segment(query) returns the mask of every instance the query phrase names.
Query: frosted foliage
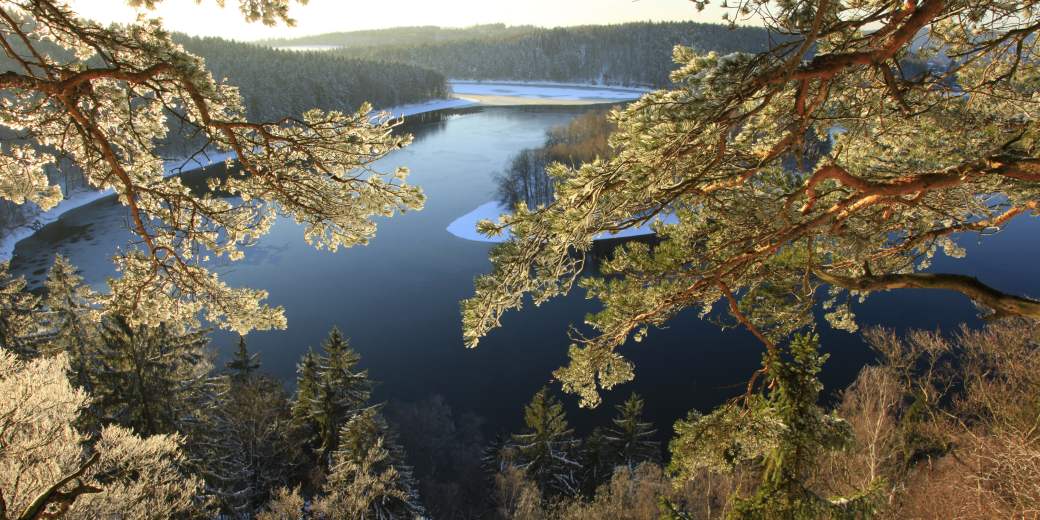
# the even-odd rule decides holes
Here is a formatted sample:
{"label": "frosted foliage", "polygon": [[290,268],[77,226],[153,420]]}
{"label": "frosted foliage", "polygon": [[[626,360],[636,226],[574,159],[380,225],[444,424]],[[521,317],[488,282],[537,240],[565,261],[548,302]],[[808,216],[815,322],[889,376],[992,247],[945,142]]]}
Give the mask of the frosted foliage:
{"label": "frosted foliage", "polygon": [[[26,144],[3,147],[0,159],[0,196],[17,203],[34,202],[47,209],[60,201],[61,192],[45,175],[58,153],[81,169],[90,187],[114,190],[128,210],[135,241],[115,256],[120,277],[112,280],[105,308],[127,315],[135,324],[204,319],[242,334],[254,329],[284,328],[283,309],[265,305],[266,292],[228,286],[205,265],[208,258],[242,259],[246,248],[267,233],[279,212],[305,225],[305,239],[315,247],[333,250],[367,242],[375,232],[373,217],[387,217],[424,205],[421,190],[406,183],[407,169],[379,172],[372,163],[411,140],[390,131],[398,123],[384,114],[373,114],[367,103],[354,113],[310,110],[301,117],[268,122],[248,122],[237,88],[215,81],[202,60],[175,43],[158,21],[142,16],[135,24],[104,27],[78,17],[61,2],[12,0],[3,2],[0,42],[15,68],[0,75],[0,125],[18,134]],[[163,179],[163,159],[156,150],[172,123],[208,138],[208,149],[234,153],[242,174],[209,181],[210,187],[237,198],[194,193],[178,179]],[[242,0],[239,4],[246,18],[269,24],[288,20],[288,0]],[[131,3],[150,9],[156,0],[136,0]]]}
{"label": "frosted foliage", "polygon": [[[1036,215],[1040,200],[1040,94],[1037,2],[915,0],[907,2],[765,2],[746,0],[727,10],[739,21],[761,15],[778,34],[790,34],[761,54],[700,55],[690,48],[676,47],[672,88],[654,91],[611,115],[618,127],[610,139],[614,156],[575,167],[551,166],[556,201],[542,209],[519,208],[514,214],[483,222],[480,231],[492,236],[508,229],[511,238],[491,252],[492,272],[476,279],[474,296],[462,303],[463,337],[470,348],[500,325],[503,314],[531,300],[537,306],[579,285],[602,304],[571,337],[570,364],[555,373],[567,390],[578,394],[586,407],[600,403],[598,392],[632,379],[635,370],[616,350],[630,339],[641,340],[683,310],[692,308],[726,326],[744,326],[766,342],[777,343],[812,324],[823,284],[834,288],[826,320],[845,331],[858,329],[852,304],[875,291],[910,288],[958,291],[976,302],[986,314],[1040,317],[1040,302],[1029,297],[1003,293],[968,275],[922,272],[937,253],[960,259],[966,253],[949,238],[958,233],[993,234],[1017,216]],[[657,219],[652,225],[662,241],[653,245],[626,243],[609,255],[596,254],[598,270],[580,277],[596,235],[635,228]]]}
{"label": "frosted foliage", "polygon": [[327,487],[329,492],[315,503],[315,510],[327,518],[362,519],[372,514],[374,518],[393,518],[390,516],[381,514],[383,503],[393,501],[405,502],[410,498],[398,484],[399,475],[394,467],[387,464],[389,453],[383,445],[383,439],[379,438],[360,457],[340,460],[333,466]]}
{"label": "frosted foliage", "polygon": [[180,438],[163,434],[142,439],[123,427],[106,427],[95,440],[79,432],[74,425],[89,402],[89,395],[72,387],[66,377],[69,366],[65,354],[22,362],[5,350],[0,350],[0,472],[0,487],[8,512],[40,511],[50,514],[65,511],[63,518],[125,518],[129,519],[164,518],[191,513],[202,481],[184,474],[181,469],[185,461],[180,451]]}
{"label": "frosted foliage", "polygon": [[304,516],[303,511],[304,511],[306,502],[300,494],[299,488],[292,490],[286,488],[282,488],[277,491],[265,510],[257,514],[257,520],[298,520]]}

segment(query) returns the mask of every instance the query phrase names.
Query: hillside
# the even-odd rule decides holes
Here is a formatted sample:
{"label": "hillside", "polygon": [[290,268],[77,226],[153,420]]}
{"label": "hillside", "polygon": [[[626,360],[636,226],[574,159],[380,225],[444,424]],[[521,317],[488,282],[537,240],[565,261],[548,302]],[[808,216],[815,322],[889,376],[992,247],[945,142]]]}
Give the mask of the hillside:
{"label": "hillside", "polygon": [[299,114],[310,108],[345,110],[356,108],[366,100],[378,108],[419,102],[449,96],[444,75],[429,69],[400,63],[384,63],[321,52],[294,52],[274,49],[216,38],[200,38],[181,35],[176,38],[188,51],[203,57],[215,78],[225,78],[240,89],[251,119],[272,119]]}
{"label": "hillside", "polygon": [[486,24],[462,28],[445,28],[433,26],[400,27],[384,29],[328,33],[289,39],[270,39],[258,41],[261,45],[275,47],[310,46],[345,47],[358,47],[399,45],[414,45],[486,39],[517,37],[537,32],[538,28],[533,26],[507,26],[503,24]]}
{"label": "hillside", "polygon": [[[279,45],[342,45],[339,49],[326,51],[333,55],[409,64],[430,68],[455,79],[578,82],[616,85],[661,87],[669,84],[668,75],[674,66],[670,57],[674,45],[682,44],[704,52],[758,52],[767,48],[770,35],[765,29],[690,22],[643,22],[612,25],[583,26],[548,29],[530,27],[482,26],[465,29],[410,28],[358,33],[340,33],[279,41]],[[417,42],[409,36],[415,31],[439,35],[441,41]],[[378,42],[382,44],[367,45],[363,42]]]}

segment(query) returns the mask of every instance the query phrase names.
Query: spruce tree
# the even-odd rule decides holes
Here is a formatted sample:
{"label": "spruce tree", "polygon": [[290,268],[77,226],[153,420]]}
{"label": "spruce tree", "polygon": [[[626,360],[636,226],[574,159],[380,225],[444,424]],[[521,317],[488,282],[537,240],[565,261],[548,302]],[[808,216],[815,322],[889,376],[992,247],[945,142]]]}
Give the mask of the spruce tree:
{"label": "spruce tree", "polygon": [[406,464],[404,451],[397,442],[395,437],[374,406],[357,412],[340,429],[337,449],[333,452],[331,470],[321,498],[316,501],[315,509],[327,518],[349,518],[408,519],[420,517],[424,514],[410,466]]}
{"label": "spruce tree", "polygon": [[236,381],[244,381],[249,379],[260,368],[259,353],[249,354],[244,336],[239,335],[238,347],[231,361],[227,362],[225,366]]}
{"label": "spruce tree", "polygon": [[96,363],[94,351],[99,340],[97,323],[98,317],[97,301],[98,296],[83,280],[76,272],[76,268],[63,256],[57,255],[45,281],[46,296],[43,302],[49,312],[50,323],[53,328],[53,334],[49,339],[45,347],[47,353],[67,352],[70,360],[71,378],[74,384],[89,391],[93,390],[89,375]]}
{"label": "spruce tree", "polygon": [[91,376],[95,391],[94,411],[102,422],[118,424],[129,427],[141,435],[150,435],[186,431],[202,411],[212,384],[209,374],[211,367],[206,351],[209,330],[193,330],[179,324],[161,324],[155,327],[130,325],[125,317],[114,315],[105,318],[102,323],[97,355],[98,365]]}
{"label": "spruce tree", "polygon": [[302,461],[300,435],[292,419],[289,398],[281,382],[265,375],[253,374],[246,378],[224,377],[221,390],[210,404],[200,426],[189,436],[188,445],[211,494],[215,497],[223,513],[235,518],[252,518],[270,498],[274,490],[292,484]]}
{"label": "spruce tree", "polygon": [[315,448],[322,453],[323,458],[328,459],[337,446],[340,428],[350,416],[368,401],[372,388],[366,372],[355,368],[361,358],[349,345],[337,328],[333,328],[323,345],[323,353],[319,357],[309,352],[299,367],[298,392],[294,408],[294,416],[315,433]]}
{"label": "spruce tree", "polygon": [[572,496],[578,494],[578,481],[577,476],[582,466],[576,461],[579,441],[575,439],[573,430],[568,425],[562,404],[550,394],[548,388],[544,387],[535,394],[530,403],[525,406],[524,412],[525,432],[513,435],[507,447],[514,453],[516,466],[526,471],[527,476],[537,483],[543,494]]}
{"label": "spruce tree", "polygon": [[318,393],[318,382],[320,375],[318,355],[309,347],[307,352],[302,356],[300,361],[297,365],[296,393],[292,403],[292,414],[294,422],[300,427],[306,431],[309,439],[309,444],[313,444],[317,438],[317,426],[312,419],[312,405],[316,400]]}
{"label": "spruce tree", "polygon": [[809,477],[815,464],[826,452],[846,448],[853,440],[849,425],[834,414],[825,413],[817,402],[823,386],[817,375],[828,357],[818,353],[818,337],[814,335],[796,335],[786,348],[771,348],[763,357],[764,372],[768,378],[766,392],[749,396],[745,403],[727,403],[705,416],[693,411],[689,417],[676,423],[676,434],[671,443],[672,460],[669,466],[680,484],[703,471],[728,472],[741,465],[753,465],[762,467],[759,485],[750,496],[734,497],[731,518],[766,519],[862,518],[870,515],[878,504],[871,488],[851,496],[831,498],[818,495],[809,486]]}
{"label": "spruce tree", "polygon": [[581,473],[581,488],[583,496],[593,496],[598,487],[609,480],[614,470],[616,459],[611,451],[611,447],[606,438],[606,434],[603,428],[597,427],[582,441],[580,451]]}
{"label": "spruce tree", "polygon": [[613,426],[606,431],[604,439],[614,465],[618,465],[633,469],[639,464],[645,462],[656,462],[660,457],[660,445],[654,438],[656,431],[651,424],[642,420],[644,401],[638,394],[633,393],[625,402],[617,406],[618,415],[613,421]]}
{"label": "spruce tree", "polygon": [[12,278],[9,273],[9,265],[6,261],[0,264],[0,347],[7,349],[24,358],[33,356],[37,353],[36,344],[40,333],[37,322],[40,317],[39,307],[40,299],[26,290],[26,283],[23,277]]}

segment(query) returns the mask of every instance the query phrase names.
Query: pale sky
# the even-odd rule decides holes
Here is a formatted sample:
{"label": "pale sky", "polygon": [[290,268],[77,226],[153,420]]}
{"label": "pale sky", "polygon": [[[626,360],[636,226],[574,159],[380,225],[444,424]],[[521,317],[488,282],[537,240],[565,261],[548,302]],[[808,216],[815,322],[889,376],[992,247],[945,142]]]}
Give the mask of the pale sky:
{"label": "pale sky", "polygon": [[[486,0],[309,0],[307,5],[293,5],[291,12],[297,23],[296,28],[273,27],[245,23],[237,9],[238,0],[226,0],[226,8],[220,9],[214,0],[201,0],[201,6],[194,0],[165,0],[150,15],[161,17],[168,29],[195,35],[219,36],[239,40],[249,40],[272,37],[290,37],[332,32],[404,26],[431,25],[458,27],[489,23],[505,23],[509,25],[569,26],[574,25],[620,23],[632,21],[658,21],[691,20],[720,23],[722,10],[709,8],[699,14],[689,0],[524,0],[516,1]],[[82,15],[103,22],[130,22],[136,18],[138,12],[127,6],[125,0],[70,0],[73,9]]]}

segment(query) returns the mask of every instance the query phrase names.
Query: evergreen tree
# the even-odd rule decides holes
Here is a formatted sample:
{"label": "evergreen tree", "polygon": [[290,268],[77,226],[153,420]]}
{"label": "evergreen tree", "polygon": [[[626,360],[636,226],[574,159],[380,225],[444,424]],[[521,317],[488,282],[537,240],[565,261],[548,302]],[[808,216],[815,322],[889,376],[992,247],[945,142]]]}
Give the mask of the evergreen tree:
{"label": "evergreen tree", "polygon": [[76,268],[63,256],[57,255],[45,281],[46,296],[43,302],[49,312],[51,324],[54,330],[44,350],[49,353],[65,352],[69,355],[73,384],[92,392],[90,376],[95,364],[94,351],[99,340],[97,323],[98,317],[97,306],[98,296],[83,280],[76,272]]}
{"label": "evergreen tree", "polygon": [[254,374],[246,378],[225,377],[223,381],[224,391],[217,394],[198,428],[190,435],[188,445],[211,494],[215,497],[222,511],[235,518],[252,518],[270,498],[274,490],[292,484],[302,461],[300,435],[292,420],[289,398],[281,382],[267,376]]}
{"label": "evergreen tree", "polygon": [[634,392],[625,402],[617,406],[618,415],[613,421],[613,426],[608,429],[604,436],[604,440],[614,464],[625,466],[631,470],[641,463],[646,462],[656,462],[660,457],[660,444],[654,440],[656,431],[651,424],[642,420],[642,413],[645,401]]}
{"label": "evergreen tree", "polygon": [[1,262],[0,267],[0,346],[23,357],[30,357],[37,354],[36,343],[40,334],[36,321],[40,316],[39,309],[40,299],[25,290],[26,284],[24,277],[11,278],[9,272],[9,266],[8,262]]}
{"label": "evergreen tree", "polygon": [[297,399],[294,405],[294,416],[309,427],[315,434],[316,447],[326,460],[337,447],[339,429],[350,416],[368,401],[372,388],[366,372],[355,368],[361,358],[349,345],[337,328],[333,328],[323,345],[323,353],[319,357],[309,352],[301,363],[299,370]]}
{"label": "evergreen tree", "polygon": [[356,412],[343,426],[339,432],[338,448],[333,452],[331,470],[321,498],[316,501],[315,509],[327,518],[349,518],[400,519],[421,517],[423,513],[411,469],[405,462],[404,452],[377,409],[373,407]]}
{"label": "evergreen tree", "polygon": [[256,371],[260,366],[259,353],[249,354],[244,336],[239,335],[238,347],[231,361],[226,363],[226,367],[231,374],[231,377],[237,381],[245,381],[252,377]]}
{"label": "evergreen tree", "polygon": [[97,355],[98,365],[91,376],[95,391],[94,411],[102,422],[118,424],[129,427],[139,434],[146,435],[188,431],[202,411],[212,388],[209,372],[211,367],[206,350],[208,343],[208,330],[191,330],[178,324],[162,324],[156,327],[131,325],[120,315],[105,317],[102,323]]}
{"label": "evergreen tree", "polygon": [[[724,302],[737,322],[768,342],[780,342],[811,325],[821,307],[829,324],[846,331],[857,329],[853,306],[869,293],[908,288],[958,292],[995,317],[1014,316],[1040,320],[1040,300],[993,287],[958,272],[926,272],[937,253],[958,259],[967,253],[954,239],[960,233],[978,233],[984,238],[1040,208],[1035,186],[1040,179],[1040,126],[1035,115],[1040,12],[1032,2],[962,4],[940,0],[863,4],[844,2],[776,2],[748,0],[730,12],[743,20],[766,21],[769,30],[786,35],[761,52],[705,53],[692,46],[675,47],[671,88],[653,91],[611,115],[618,128],[610,138],[614,156],[576,166],[551,164],[555,201],[541,209],[518,208],[513,214],[481,222],[479,230],[492,235],[509,229],[509,239],[490,254],[494,267],[476,280],[474,296],[463,303],[464,340],[471,348],[530,295],[540,304],[580,286],[602,304],[568,352],[570,363],[555,373],[566,391],[580,395],[584,407],[598,405],[601,391],[633,379],[635,367],[617,351],[629,339],[639,340],[686,309],[700,309],[707,318]],[[585,270],[595,237],[640,226],[662,214],[670,219],[654,224],[655,243],[625,242],[596,270]],[[924,67],[902,69],[907,61],[925,62]]]}
{"label": "evergreen tree", "polygon": [[537,484],[544,494],[551,494],[572,496],[578,494],[578,484],[577,475],[582,466],[576,461],[579,444],[567,422],[562,404],[550,394],[548,388],[544,387],[535,394],[530,403],[525,406],[524,417],[526,428],[523,433],[513,435],[507,447],[515,458],[515,463],[518,468],[525,470],[528,476]]}
{"label": "evergreen tree", "polygon": [[583,496],[593,496],[598,487],[609,480],[614,471],[616,458],[611,451],[611,447],[606,438],[606,434],[603,428],[597,426],[581,443],[580,457],[581,465],[581,488]]}
{"label": "evergreen tree", "polygon": [[318,355],[309,347],[297,365],[296,393],[292,402],[292,416],[294,421],[301,429],[305,430],[308,438],[308,445],[315,444],[318,436],[317,426],[313,420],[312,405],[316,400],[319,390],[318,382],[320,375]]}
{"label": "evergreen tree", "polygon": [[876,498],[867,489],[854,496],[829,499],[818,495],[808,487],[808,478],[818,459],[827,452],[844,448],[852,441],[851,428],[836,415],[826,413],[817,403],[822,386],[818,374],[827,357],[818,353],[818,337],[814,335],[797,335],[786,349],[770,349],[763,357],[764,372],[768,377],[768,393],[750,396],[746,404],[729,403],[704,416],[694,412],[676,424],[676,437],[671,441],[672,460],[670,466],[680,482],[692,477],[702,470],[729,471],[741,464],[753,463],[762,465],[761,481],[752,496],[735,498],[733,504],[733,518],[768,519],[860,518],[873,512]]}

